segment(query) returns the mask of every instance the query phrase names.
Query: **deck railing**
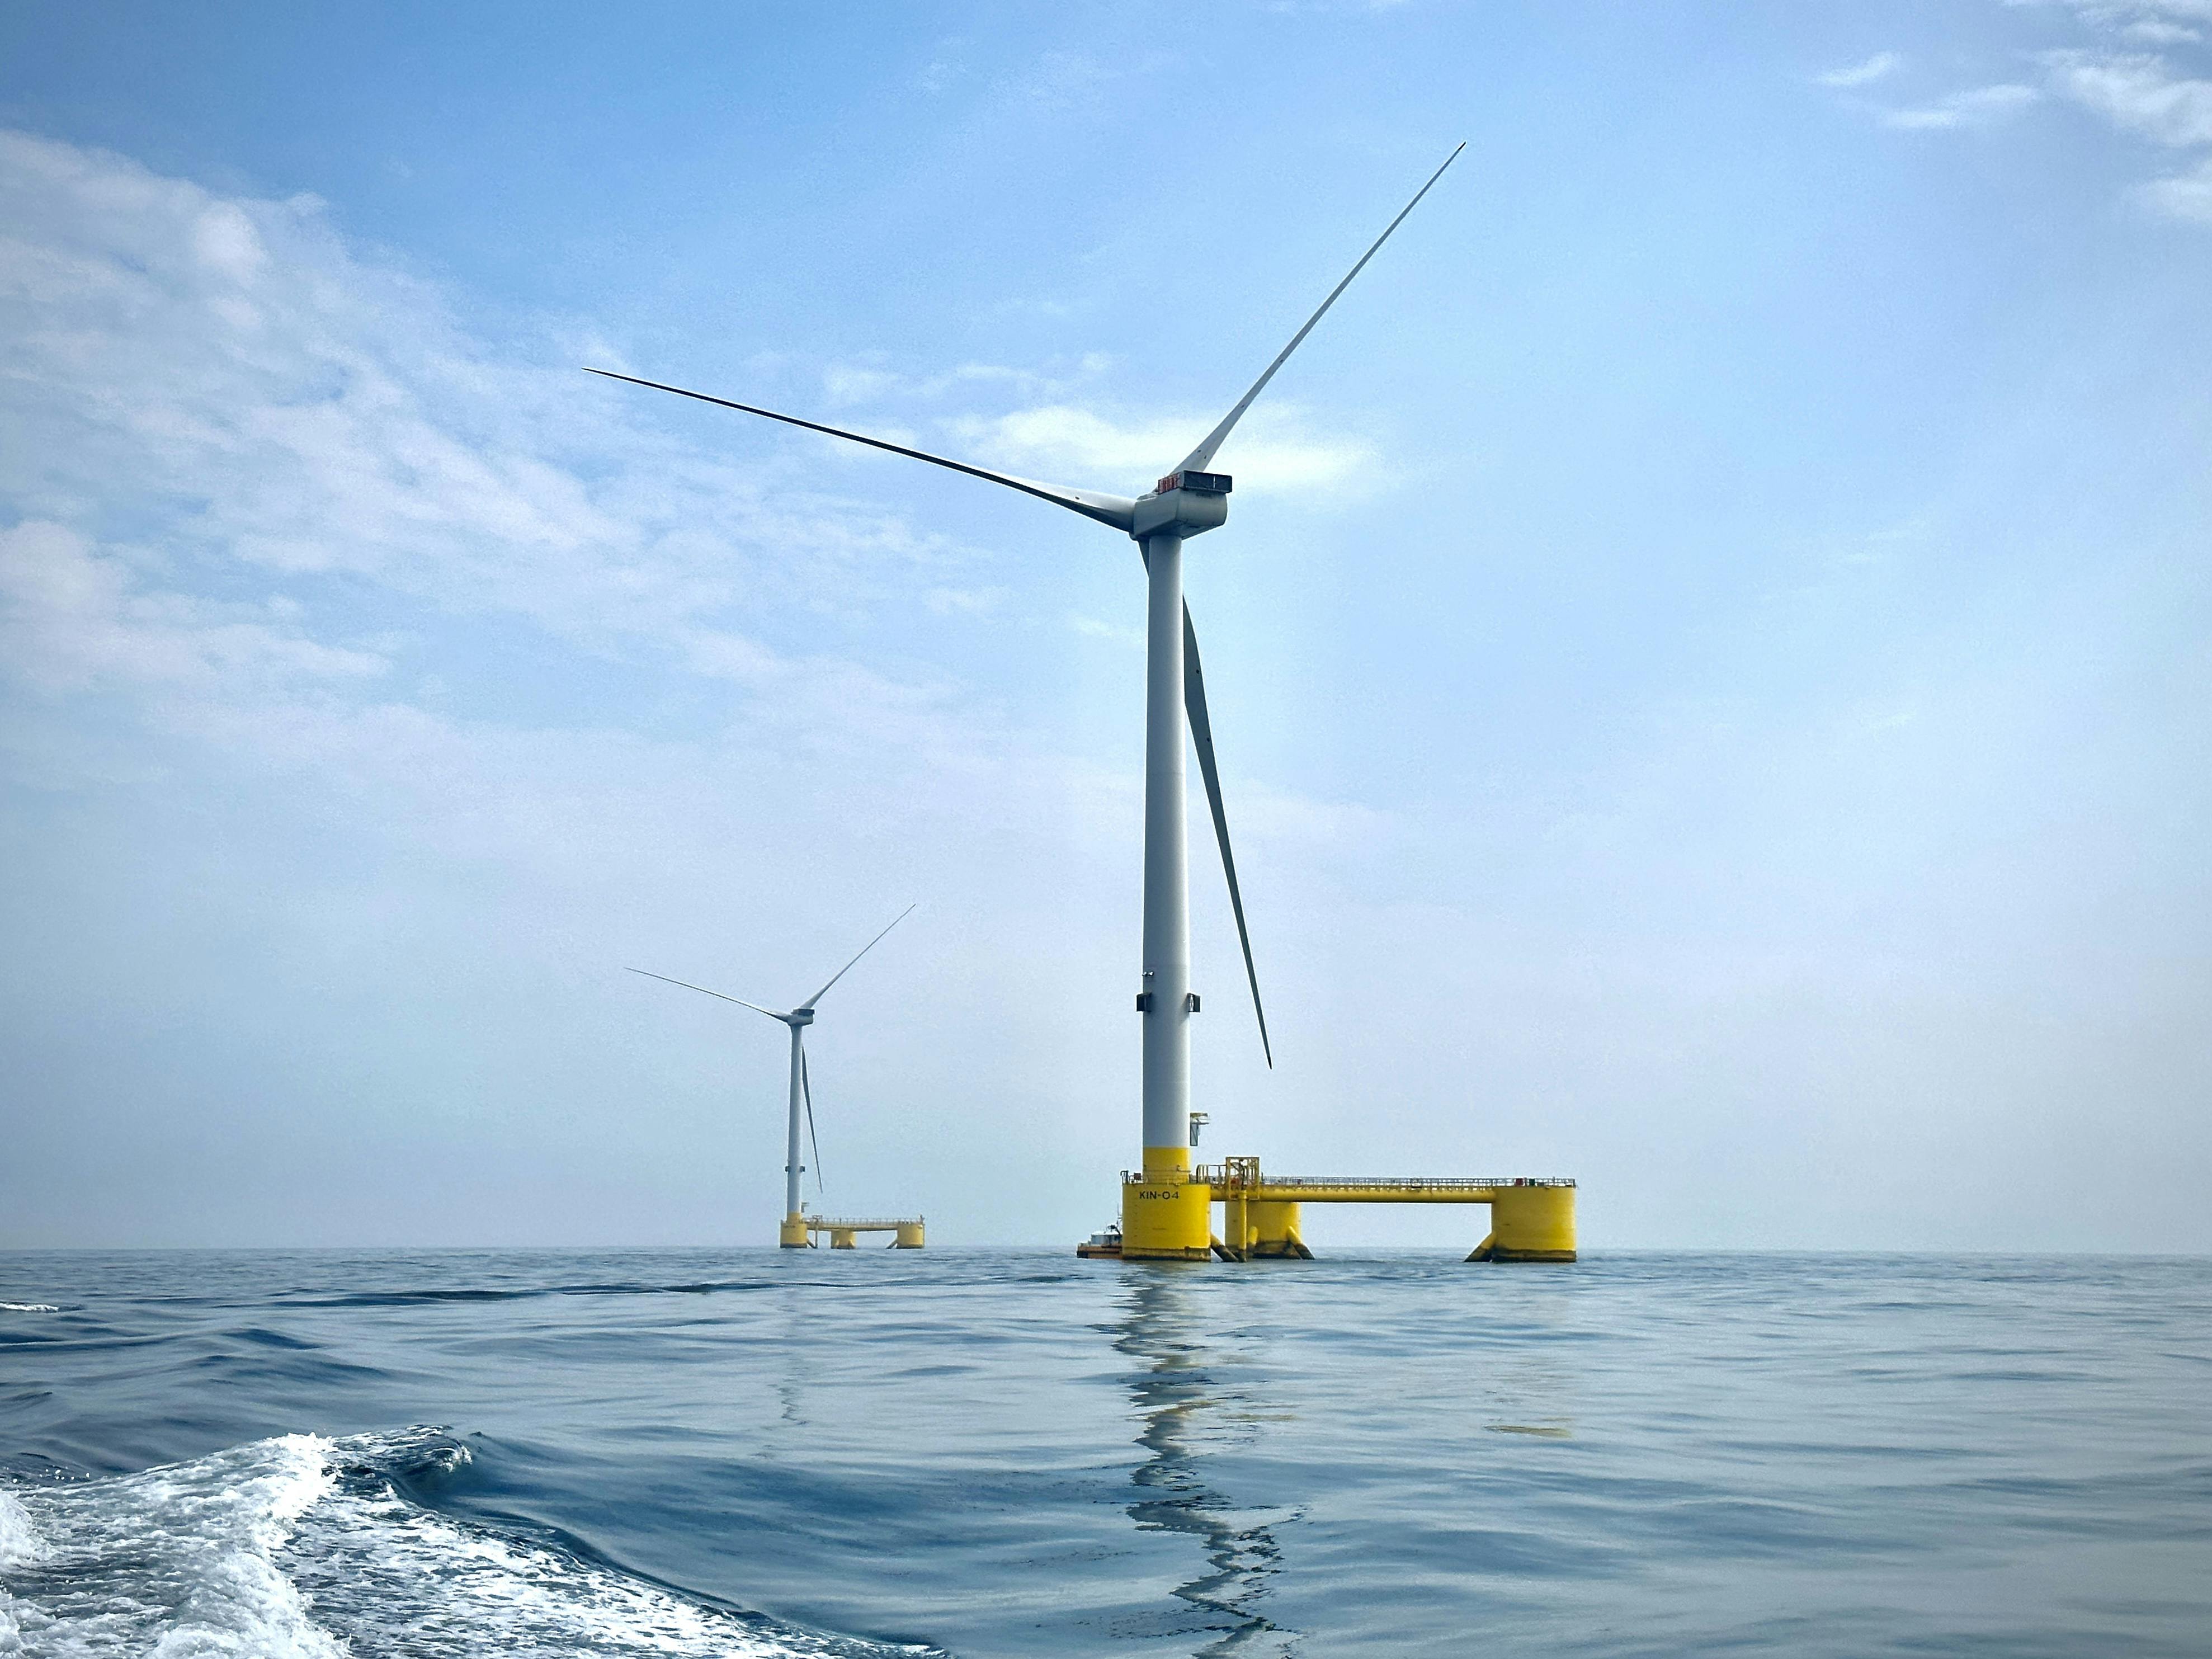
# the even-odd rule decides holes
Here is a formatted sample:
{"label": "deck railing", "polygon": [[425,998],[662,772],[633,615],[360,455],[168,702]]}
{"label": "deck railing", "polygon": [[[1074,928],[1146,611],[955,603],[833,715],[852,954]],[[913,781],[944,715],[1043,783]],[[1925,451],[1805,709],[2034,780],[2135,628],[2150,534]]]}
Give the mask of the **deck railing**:
{"label": "deck railing", "polygon": [[1240,1172],[1218,1165],[1197,1167],[1191,1179],[1224,1189],[1251,1184],[1287,1190],[1358,1188],[1399,1192],[1468,1190],[1522,1187],[1574,1188],[1577,1183],[1572,1178],[1543,1177],[1494,1178],[1343,1176],[1280,1176],[1261,1173],[1248,1183]]}
{"label": "deck railing", "polygon": [[923,1218],[839,1218],[808,1214],[803,1219],[810,1231],[886,1231],[923,1225]]}

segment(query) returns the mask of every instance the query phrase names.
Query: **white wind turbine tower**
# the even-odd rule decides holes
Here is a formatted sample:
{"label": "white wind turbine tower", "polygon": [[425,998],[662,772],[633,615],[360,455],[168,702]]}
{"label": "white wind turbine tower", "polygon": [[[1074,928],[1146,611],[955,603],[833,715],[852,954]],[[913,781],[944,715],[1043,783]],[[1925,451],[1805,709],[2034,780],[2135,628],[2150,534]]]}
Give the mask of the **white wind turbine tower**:
{"label": "white wind turbine tower", "polygon": [[787,1206],[779,1241],[786,1248],[805,1248],[811,1243],[800,1196],[801,1177],[806,1166],[801,1162],[800,1130],[803,1113],[809,1141],[814,1145],[815,1167],[820,1186],[818,1142],[815,1138],[809,1079],[803,1039],[804,1030],[814,1022],[816,1006],[825,994],[915,907],[911,904],[813,994],[789,1012],[778,1012],[702,987],[633,967],[629,970],[751,1009],[785,1024],[790,1031],[787,1163]]}
{"label": "white wind turbine tower", "polygon": [[1207,469],[1238,422],[1284,363],[1465,147],[1448,156],[1212,432],[1148,493],[1136,498],[1022,478],[783,413],[609,370],[590,372],[873,447],[1024,492],[1120,531],[1138,542],[1147,572],[1146,738],[1142,956],[1142,1178],[1123,1188],[1123,1255],[1133,1257],[1205,1259],[1209,1254],[1209,1189],[1190,1180],[1188,1020],[1199,1001],[1190,989],[1184,740],[1186,716],[1211,809],[1264,1048],[1272,1060],[1222,801],[1196,640],[1182,592],[1183,542],[1225,522],[1231,478]]}

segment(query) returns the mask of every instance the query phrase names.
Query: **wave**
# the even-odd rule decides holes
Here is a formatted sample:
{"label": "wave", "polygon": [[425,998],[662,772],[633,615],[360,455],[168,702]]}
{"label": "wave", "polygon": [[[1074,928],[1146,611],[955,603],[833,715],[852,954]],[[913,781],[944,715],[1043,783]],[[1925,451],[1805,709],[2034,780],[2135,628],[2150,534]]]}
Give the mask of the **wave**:
{"label": "wave", "polygon": [[554,1543],[439,1513],[403,1492],[467,1462],[469,1449],[434,1429],[337,1438],[294,1434],[126,1476],[0,1491],[0,1655],[76,1659],[128,1652],[168,1659],[219,1655],[243,1659],[443,1659],[488,1651],[521,1656],[656,1655],[677,1659],[921,1656],[939,1651],[805,1631],[644,1579]]}
{"label": "wave", "polygon": [[446,1287],[365,1291],[318,1296],[295,1295],[283,1297],[277,1304],[289,1309],[317,1309],[406,1306],[448,1303],[469,1304],[538,1299],[556,1297],[693,1295],[780,1289],[777,1280],[748,1279],[663,1284],[626,1282],[524,1286],[513,1288],[478,1287]]}
{"label": "wave", "polygon": [[58,1305],[35,1303],[27,1304],[0,1302],[0,1312],[48,1313],[62,1311]]}

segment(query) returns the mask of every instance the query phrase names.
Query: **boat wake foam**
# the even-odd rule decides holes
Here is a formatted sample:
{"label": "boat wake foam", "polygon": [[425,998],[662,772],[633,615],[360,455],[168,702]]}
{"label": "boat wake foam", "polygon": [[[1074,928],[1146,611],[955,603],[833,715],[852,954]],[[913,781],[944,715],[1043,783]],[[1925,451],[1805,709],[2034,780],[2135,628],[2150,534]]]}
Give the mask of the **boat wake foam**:
{"label": "boat wake foam", "polygon": [[128,1476],[0,1490],[0,1656],[149,1655],[157,1659],[368,1659],[368,1655],[430,1659],[475,1654],[781,1656],[918,1655],[937,1651],[803,1631],[670,1589],[558,1547],[423,1508],[404,1495],[401,1485],[466,1462],[468,1448],[434,1430],[334,1439],[295,1434]]}

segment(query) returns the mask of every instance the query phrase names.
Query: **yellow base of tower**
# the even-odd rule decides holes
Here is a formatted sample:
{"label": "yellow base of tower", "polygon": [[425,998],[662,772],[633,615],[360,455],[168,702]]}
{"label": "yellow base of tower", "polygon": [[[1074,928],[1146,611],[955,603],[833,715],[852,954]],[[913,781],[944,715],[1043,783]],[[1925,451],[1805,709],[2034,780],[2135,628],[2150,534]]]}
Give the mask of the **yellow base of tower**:
{"label": "yellow base of tower", "polygon": [[1121,1258],[1129,1260],[1206,1261],[1213,1254],[1211,1220],[1212,1188],[1205,1182],[1193,1180],[1186,1148],[1146,1148],[1142,1174],[1124,1176],[1121,1206]]}

